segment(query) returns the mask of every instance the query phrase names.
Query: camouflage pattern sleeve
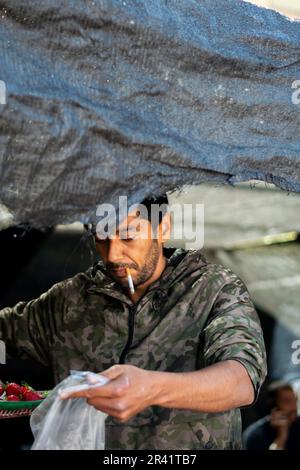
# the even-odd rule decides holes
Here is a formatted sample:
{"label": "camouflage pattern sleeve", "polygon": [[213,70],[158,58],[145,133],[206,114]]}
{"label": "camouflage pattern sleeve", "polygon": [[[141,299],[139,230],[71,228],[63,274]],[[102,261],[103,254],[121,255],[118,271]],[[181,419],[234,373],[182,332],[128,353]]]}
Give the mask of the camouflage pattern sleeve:
{"label": "camouflage pattern sleeve", "polygon": [[0,311],[0,339],[5,342],[7,356],[23,359],[32,358],[47,366],[50,361],[50,356],[51,338],[52,334],[57,328],[55,315],[51,313],[60,309],[59,303],[61,302],[60,289],[60,285],[56,284],[45,293],[38,298],[27,302],[23,301],[19,302],[13,307],[6,307]]}
{"label": "camouflage pattern sleeve", "polygon": [[236,360],[244,365],[251,379],[254,389],[256,401],[261,386],[264,381],[267,372],[265,347],[263,335],[259,319],[246,287],[238,277],[233,274],[231,281],[226,283],[220,291],[207,322],[204,331],[204,362],[207,366],[220,361],[229,360]]}

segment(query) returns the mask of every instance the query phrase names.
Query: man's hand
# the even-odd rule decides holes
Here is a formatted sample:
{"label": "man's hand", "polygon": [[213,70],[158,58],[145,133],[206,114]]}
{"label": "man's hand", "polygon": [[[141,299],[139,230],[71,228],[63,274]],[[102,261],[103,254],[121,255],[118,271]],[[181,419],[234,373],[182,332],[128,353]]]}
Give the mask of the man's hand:
{"label": "man's hand", "polygon": [[276,433],[276,437],[275,441],[277,445],[277,448],[282,449],[286,448],[285,447],[286,443],[289,433],[290,422],[286,414],[282,412],[282,411],[275,408],[271,411],[270,422],[271,426],[275,429]]}
{"label": "man's hand", "polygon": [[107,384],[82,391],[72,393],[63,399],[70,398],[83,397],[87,398],[88,404],[116,418],[121,422],[127,421],[146,408],[154,404],[159,393],[159,372],[143,370],[132,365],[115,365],[100,374],[110,380]]}
{"label": "man's hand", "polygon": [[115,365],[100,374],[109,379],[108,384],[78,392],[74,392],[62,398],[86,397],[89,404],[124,423],[146,408],[155,405],[170,408],[178,408],[213,413],[225,411],[252,403],[254,398],[253,386],[245,367],[236,360],[228,360],[214,364],[203,369],[189,372],[173,372],[151,371],[144,370],[132,365]]}

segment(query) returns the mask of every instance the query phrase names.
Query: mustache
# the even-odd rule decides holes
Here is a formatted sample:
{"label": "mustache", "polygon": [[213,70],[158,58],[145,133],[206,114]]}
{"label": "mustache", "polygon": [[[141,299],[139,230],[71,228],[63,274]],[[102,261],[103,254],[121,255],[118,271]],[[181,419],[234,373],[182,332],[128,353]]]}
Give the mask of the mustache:
{"label": "mustache", "polygon": [[106,266],[107,270],[111,271],[114,270],[122,268],[125,268],[136,269],[136,265],[125,263],[117,263],[119,264],[112,263],[108,263]]}

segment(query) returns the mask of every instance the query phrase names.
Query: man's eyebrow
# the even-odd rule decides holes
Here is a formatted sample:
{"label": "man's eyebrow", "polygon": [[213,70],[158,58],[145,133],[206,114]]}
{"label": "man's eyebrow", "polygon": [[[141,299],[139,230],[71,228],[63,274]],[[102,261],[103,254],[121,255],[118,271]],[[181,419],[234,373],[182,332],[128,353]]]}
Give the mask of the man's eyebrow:
{"label": "man's eyebrow", "polygon": [[121,228],[119,228],[121,229],[116,231],[125,231],[130,230],[134,228],[135,228],[135,226],[128,224],[128,226]]}
{"label": "man's eyebrow", "polygon": [[127,231],[133,229],[135,229],[136,226],[131,224],[138,218],[139,218],[138,216],[134,216],[128,223],[125,227],[121,227],[121,228],[116,230],[117,234],[118,233],[121,231]]}
{"label": "man's eyebrow", "polygon": [[[129,231],[133,229],[135,230],[136,228],[136,226],[131,224],[135,221],[135,220],[139,218],[139,215],[134,215],[136,216],[131,216],[132,218],[125,227],[121,227],[120,229],[117,228],[115,233],[118,234],[121,232],[122,233],[128,232]],[[94,234],[97,239],[97,232],[95,228],[95,232]],[[109,235],[105,238],[106,239],[110,238],[109,237]],[[104,238],[100,238],[103,240],[105,239]]]}
{"label": "man's eyebrow", "polygon": [[124,228],[119,231],[117,231],[118,236],[119,235],[122,234],[126,234],[130,233],[133,229],[133,227],[130,228],[129,226],[128,228]]}

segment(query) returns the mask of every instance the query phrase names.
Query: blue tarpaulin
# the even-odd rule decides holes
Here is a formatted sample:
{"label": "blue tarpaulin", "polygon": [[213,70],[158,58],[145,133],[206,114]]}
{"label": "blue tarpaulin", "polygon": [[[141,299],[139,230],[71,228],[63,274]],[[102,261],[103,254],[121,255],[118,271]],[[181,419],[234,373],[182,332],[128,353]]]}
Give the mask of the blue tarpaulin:
{"label": "blue tarpaulin", "polygon": [[273,11],[260,8],[240,0],[113,0],[75,1],[0,0],[0,78],[6,89],[6,104],[0,104],[0,200],[13,214],[17,222],[27,222],[37,225],[89,221],[99,203],[116,201],[119,195],[129,195],[129,203],[138,202],[148,195],[161,193],[186,184],[196,184],[206,181],[229,184],[251,178],[271,182],[285,190],[300,192],[300,22],[292,21]]}

